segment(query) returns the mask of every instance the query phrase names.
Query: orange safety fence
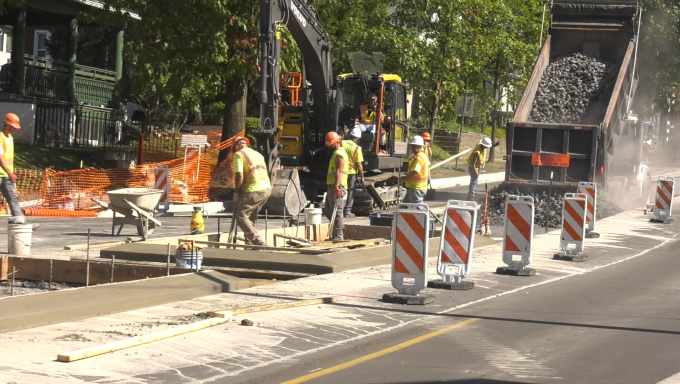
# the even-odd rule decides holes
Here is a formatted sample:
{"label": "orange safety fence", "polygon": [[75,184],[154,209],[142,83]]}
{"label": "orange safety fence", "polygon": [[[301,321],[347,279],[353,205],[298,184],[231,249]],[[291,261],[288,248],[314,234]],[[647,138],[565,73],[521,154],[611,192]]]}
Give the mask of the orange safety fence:
{"label": "orange safety fence", "polygon": [[36,216],[59,217],[97,217],[98,213],[95,211],[69,210],[65,209],[48,209],[32,208],[28,208],[24,210],[25,216]]}
{"label": "orange safety fence", "polygon": [[[150,162],[153,156],[145,157],[145,165],[128,168],[104,169],[90,168],[59,172],[51,169],[41,171],[17,169],[17,189],[22,207],[25,211],[42,215],[49,215],[47,210],[86,211],[95,212],[104,209],[91,199],[109,202],[107,191],[125,188],[155,188],[155,166],[160,165],[167,165],[169,169],[170,201],[177,203],[202,203],[217,199],[234,189],[232,156],[230,152],[228,157],[218,165],[219,148],[228,148],[232,145],[233,137],[223,142],[219,142],[219,132],[209,134],[209,147],[200,152],[200,161],[198,151],[189,151],[185,159],[184,148],[179,148],[182,156],[159,162]],[[61,216],[61,212],[57,211],[51,216]],[[2,205],[7,211],[7,206],[3,199]],[[166,139],[166,143],[173,143],[172,139]],[[171,151],[166,151],[164,156],[169,156]],[[43,210],[35,211],[30,208],[38,208]],[[236,136],[245,135],[243,131]]]}

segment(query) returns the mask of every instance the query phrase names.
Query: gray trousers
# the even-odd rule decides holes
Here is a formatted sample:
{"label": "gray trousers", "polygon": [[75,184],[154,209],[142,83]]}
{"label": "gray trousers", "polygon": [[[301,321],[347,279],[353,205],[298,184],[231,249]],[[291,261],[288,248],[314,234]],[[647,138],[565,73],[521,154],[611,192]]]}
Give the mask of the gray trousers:
{"label": "gray trousers", "polygon": [[258,213],[267,201],[271,194],[271,189],[265,189],[265,190],[254,192],[248,192],[242,193],[238,208],[238,212],[236,217],[238,226],[243,230],[245,239],[247,244],[266,245],[264,241],[259,235],[255,228],[255,224],[257,220]]}
{"label": "gray trousers", "polygon": [[343,212],[345,204],[345,200],[341,197],[336,197],[335,192],[335,185],[329,185],[327,189],[325,208],[326,214],[328,219],[331,220],[334,211],[336,206],[338,207],[338,212],[336,216],[334,227],[333,226],[332,240],[344,240],[344,225]]}
{"label": "gray trousers", "polygon": [[19,201],[19,197],[17,193],[16,187],[16,183],[11,182],[8,177],[2,177],[0,180],[0,190],[6,201],[10,209],[11,213],[13,217],[23,217],[24,215],[20,208]]}
{"label": "gray trousers", "polygon": [[477,190],[479,176],[476,173],[474,168],[469,168],[470,180],[469,187],[468,200],[470,201],[474,201],[476,194],[476,188]]}
{"label": "gray trousers", "polygon": [[358,174],[348,174],[348,186],[347,197],[344,208],[344,215],[350,215],[353,204],[354,195],[356,188],[356,183]]}

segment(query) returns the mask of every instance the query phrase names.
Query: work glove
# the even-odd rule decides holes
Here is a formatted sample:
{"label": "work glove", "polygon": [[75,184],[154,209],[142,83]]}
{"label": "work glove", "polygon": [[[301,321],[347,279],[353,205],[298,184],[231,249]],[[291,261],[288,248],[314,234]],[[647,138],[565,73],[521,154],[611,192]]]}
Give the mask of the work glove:
{"label": "work glove", "polygon": [[335,195],[337,198],[341,198],[343,195],[341,187],[336,187],[335,190]]}
{"label": "work glove", "polygon": [[500,145],[500,141],[496,142],[494,145],[493,143],[493,147],[496,147]]}

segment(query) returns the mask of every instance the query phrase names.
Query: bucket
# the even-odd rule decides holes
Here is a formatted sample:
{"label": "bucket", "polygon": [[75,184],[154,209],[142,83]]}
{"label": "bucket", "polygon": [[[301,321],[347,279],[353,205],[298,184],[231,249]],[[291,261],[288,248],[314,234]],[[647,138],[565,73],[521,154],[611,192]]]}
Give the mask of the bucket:
{"label": "bucket", "polygon": [[8,224],[8,253],[21,256],[30,254],[30,250],[33,227],[31,224]]}
{"label": "bucket", "polygon": [[320,225],[321,223],[322,208],[306,208],[304,212],[305,212],[305,224],[308,225]]}
{"label": "bucket", "polygon": [[[175,254],[175,263],[177,268],[188,269],[200,270],[202,265],[203,257],[201,250],[194,251],[188,250],[187,251],[177,250]],[[193,255],[193,263],[192,260],[192,253]]]}

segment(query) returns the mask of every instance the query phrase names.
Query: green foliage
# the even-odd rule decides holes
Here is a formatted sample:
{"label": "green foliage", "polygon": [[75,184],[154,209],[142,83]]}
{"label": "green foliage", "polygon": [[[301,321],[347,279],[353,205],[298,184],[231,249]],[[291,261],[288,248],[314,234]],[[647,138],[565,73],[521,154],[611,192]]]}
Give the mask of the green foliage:
{"label": "green foliage", "polygon": [[246,137],[248,137],[251,142],[251,144],[253,147],[257,145],[257,141],[255,137],[253,136],[252,132],[256,129],[260,127],[260,119],[255,117],[246,117],[246,125],[245,129],[246,133]]}

